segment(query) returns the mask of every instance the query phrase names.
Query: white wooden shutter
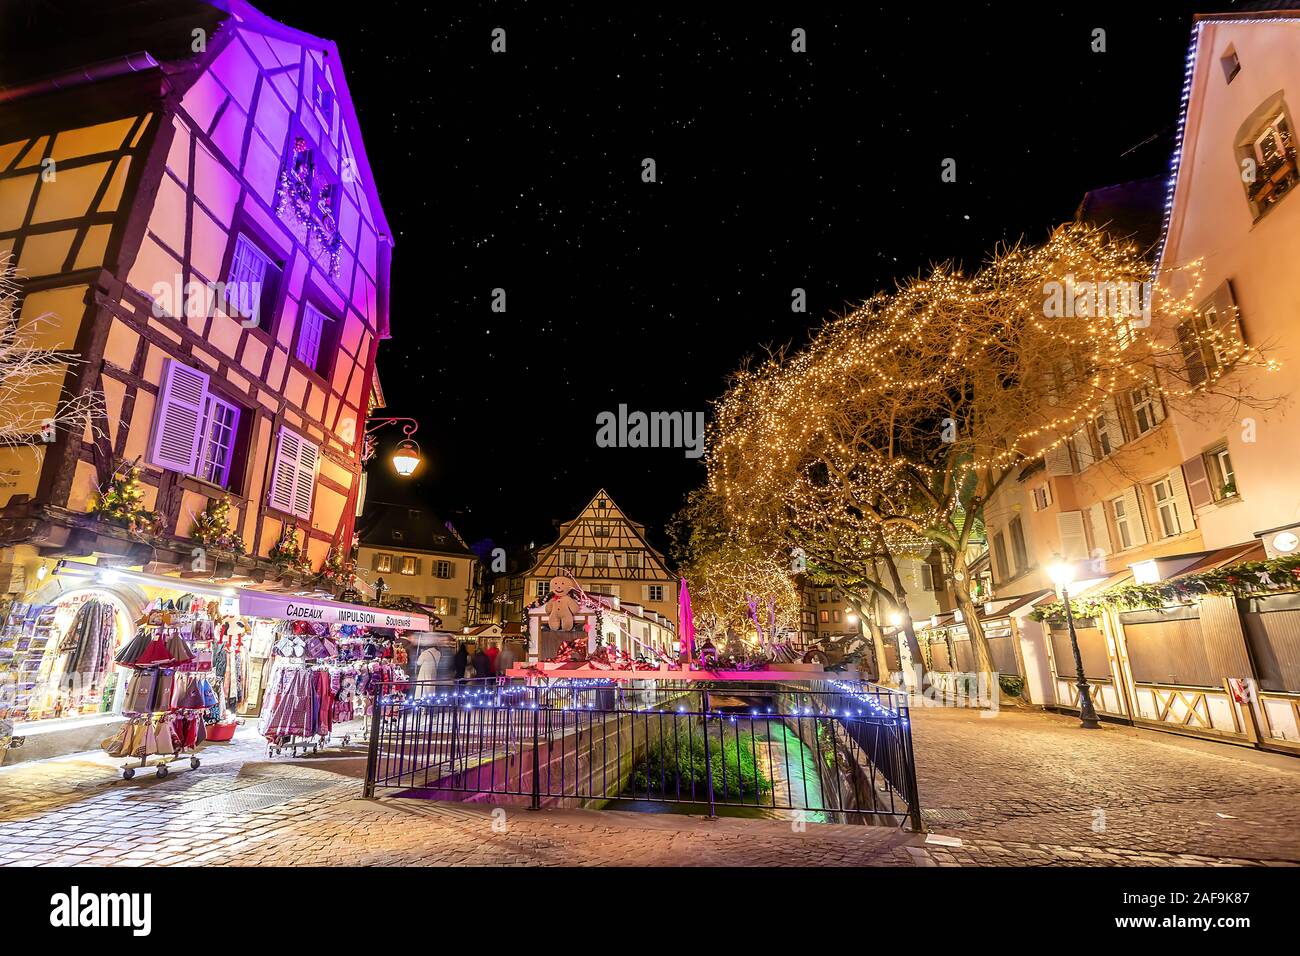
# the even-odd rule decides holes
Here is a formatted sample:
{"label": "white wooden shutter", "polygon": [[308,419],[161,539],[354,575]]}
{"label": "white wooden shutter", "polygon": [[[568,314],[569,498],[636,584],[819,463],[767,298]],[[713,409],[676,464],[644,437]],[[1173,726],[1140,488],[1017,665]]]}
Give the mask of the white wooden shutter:
{"label": "white wooden shutter", "polygon": [[209,377],[203,372],[170,358],[165,359],[162,385],[159,394],[149,449],[148,462],[163,469],[189,474],[194,473],[201,442],[201,434]]}
{"label": "white wooden shutter", "polygon": [[1063,442],[1045,453],[1044,457],[1047,473],[1052,476],[1073,475],[1068,445]]}
{"label": "white wooden shutter", "polygon": [[1136,486],[1131,486],[1125,490],[1122,497],[1127,517],[1128,526],[1132,540],[1134,546],[1146,544],[1148,539],[1145,528],[1144,514],[1140,502]]}
{"label": "white wooden shutter", "polygon": [[320,455],[319,447],[305,439],[299,438],[299,451],[294,490],[294,514],[303,519],[310,519],[314,494],[314,489]]}
{"label": "white wooden shutter", "polygon": [[1118,449],[1124,442],[1123,432],[1114,398],[1110,397],[1105,400],[1101,408],[1101,416],[1102,422],[1100,430],[1105,434],[1112,452]]}
{"label": "white wooden shutter", "polygon": [[277,440],[269,502],[270,506],[284,512],[295,514],[295,495],[297,470],[302,440],[298,434],[281,425]]}
{"label": "white wooden shutter", "polygon": [[1108,555],[1113,551],[1103,502],[1096,502],[1089,507],[1089,520],[1092,530],[1092,538],[1094,551],[1099,551],[1103,555]]}
{"label": "white wooden shutter", "polygon": [[1095,460],[1086,427],[1081,428],[1072,435],[1070,443],[1073,447],[1075,460],[1080,473],[1093,464]]}
{"label": "white wooden shutter", "polygon": [[1084,559],[1088,556],[1087,544],[1082,511],[1062,511],[1056,515],[1061,539],[1061,554],[1064,559],[1072,561]]}
{"label": "white wooden shutter", "polygon": [[1194,529],[1195,522],[1189,496],[1188,487],[1181,467],[1177,466],[1169,473],[1169,478],[1174,500],[1178,513],[1179,525],[1181,532],[1188,532]]}
{"label": "white wooden shutter", "polygon": [[1203,507],[1214,499],[1204,459],[1201,455],[1196,455],[1184,462],[1182,466],[1186,482],[1189,498],[1193,508]]}
{"label": "white wooden shutter", "polygon": [[1230,280],[1226,280],[1214,290],[1211,300],[1215,309],[1215,326],[1222,335],[1225,346],[1229,348],[1236,342],[1244,342],[1244,333],[1241,325],[1239,311],[1236,307]]}

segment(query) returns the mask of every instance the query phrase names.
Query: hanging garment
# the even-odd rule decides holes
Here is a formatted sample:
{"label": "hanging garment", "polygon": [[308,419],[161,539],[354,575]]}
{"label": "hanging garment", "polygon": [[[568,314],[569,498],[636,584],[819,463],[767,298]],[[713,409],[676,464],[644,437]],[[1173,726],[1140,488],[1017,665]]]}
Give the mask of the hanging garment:
{"label": "hanging garment", "polygon": [[298,667],[284,667],[277,672],[273,693],[268,697],[259,720],[259,732],[269,739],[287,736],[310,736],[314,734],[316,722],[314,710],[315,676],[311,669]]}
{"label": "hanging garment", "polygon": [[110,666],[115,633],[114,609],[110,603],[92,599],[86,601],[77,611],[69,631],[60,646],[68,645],[68,655],[63,673],[65,681],[72,675],[78,675],[82,686],[98,686]]}
{"label": "hanging garment", "polygon": [[155,708],[155,696],[159,674],[158,670],[139,670],[132,672],[127,687],[125,700],[123,706],[123,712],[130,714],[142,714],[152,712]]}
{"label": "hanging garment", "polygon": [[149,645],[151,636],[147,629],[141,628],[136,631],[135,635],[120,648],[115,657],[116,663],[120,665],[133,665],[137,663]]}
{"label": "hanging garment", "polygon": [[197,672],[178,672],[175,683],[175,689],[171,701],[171,707],[178,709],[205,709],[208,705],[205,701],[201,686],[202,679]]}
{"label": "hanging garment", "polygon": [[175,661],[168,647],[165,629],[160,627],[156,628],[151,627],[150,639],[142,654],[135,661],[136,666],[171,664]]}
{"label": "hanging garment", "polygon": [[192,660],[195,656],[194,652],[185,641],[178,629],[173,629],[169,635],[167,641],[167,648],[173,662],[182,663]]}

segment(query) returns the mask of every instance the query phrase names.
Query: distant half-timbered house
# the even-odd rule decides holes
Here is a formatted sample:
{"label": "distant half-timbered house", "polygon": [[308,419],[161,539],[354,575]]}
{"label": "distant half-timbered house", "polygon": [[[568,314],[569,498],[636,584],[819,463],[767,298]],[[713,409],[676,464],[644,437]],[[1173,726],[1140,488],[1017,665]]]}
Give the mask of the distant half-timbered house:
{"label": "distant half-timbered house", "polygon": [[628,518],[602,488],[574,519],[561,524],[558,541],[539,550],[531,567],[523,575],[525,600],[531,602],[548,595],[551,578],[570,573],[587,592],[617,598],[623,603],[637,605],[664,618],[676,627],[678,619],[677,579],[668,571],[663,555],[647,542],[645,526]]}
{"label": "distant half-timbered house", "polygon": [[[230,498],[230,522],[248,555],[233,563],[253,575],[285,528],[295,526],[313,567],[319,568],[333,542],[350,547],[360,489],[362,441],[379,340],[389,337],[388,294],[392,233],[384,217],[336,44],[275,22],[241,0],[146,2],[123,5],[70,3],[68,38],[57,56],[0,64],[0,251],[17,263],[22,318],[50,315],[39,344],[79,355],[62,381],[32,398],[51,407],[75,394],[101,392],[104,411],[78,435],[59,435],[36,456],[31,448],[0,449],[0,536],[10,569],[30,572],[50,557],[112,555],[119,562],[184,567],[192,560],[194,519],[213,501]],[[161,513],[161,527],[146,537],[88,516],[94,495],[132,462],[139,462],[145,507]]]}

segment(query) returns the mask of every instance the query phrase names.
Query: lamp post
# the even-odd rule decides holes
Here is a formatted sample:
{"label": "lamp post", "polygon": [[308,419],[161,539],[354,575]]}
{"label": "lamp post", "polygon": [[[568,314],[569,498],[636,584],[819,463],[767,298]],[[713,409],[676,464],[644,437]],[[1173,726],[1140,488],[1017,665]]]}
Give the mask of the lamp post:
{"label": "lamp post", "polygon": [[398,445],[391,458],[394,469],[401,478],[410,477],[422,462],[422,456],[418,445],[412,437],[418,429],[418,423],[415,419],[407,417],[373,417],[367,420],[362,461],[368,461],[374,454],[373,434],[389,424],[401,424],[404,438]]}
{"label": "lamp post", "polygon": [[1065,608],[1068,631],[1076,669],[1077,685],[1079,691],[1080,725],[1082,729],[1100,729],[1100,724],[1091,699],[1090,687],[1086,680],[1081,658],[1069,594],[1069,585],[1074,581],[1074,568],[1070,563],[1058,560],[1049,567],[1048,572],[1056,587]]}

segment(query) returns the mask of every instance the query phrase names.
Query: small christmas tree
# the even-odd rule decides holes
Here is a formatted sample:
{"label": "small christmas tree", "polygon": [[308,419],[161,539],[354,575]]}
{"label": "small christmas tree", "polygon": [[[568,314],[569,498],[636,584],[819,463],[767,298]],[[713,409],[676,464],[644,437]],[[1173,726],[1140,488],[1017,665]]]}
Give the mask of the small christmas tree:
{"label": "small christmas tree", "polygon": [[298,540],[296,523],[283,525],[279,538],[268,552],[268,557],[279,570],[290,572],[309,573],[311,569],[306,549]]}
{"label": "small christmas tree", "polygon": [[240,555],[245,554],[245,546],[241,536],[230,524],[230,511],[232,503],[228,496],[221,499],[210,499],[204,510],[196,518],[190,536],[210,549],[225,551]]}
{"label": "small christmas tree", "polygon": [[109,487],[96,494],[92,500],[90,514],[109,522],[127,528],[132,534],[155,534],[161,519],[157,512],[147,509],[144,505],[144,493],[139,465],[134,462],[129,465],[123,464],[116,469],[110,480]]}
{"label": "small christmas tree", "polygon": [[320,573],[320,577],[331,584],[346,590],[352,588],[355,580],[355,563],[350,556],[345,557],[339,542],[336,540],[330,547]]}

